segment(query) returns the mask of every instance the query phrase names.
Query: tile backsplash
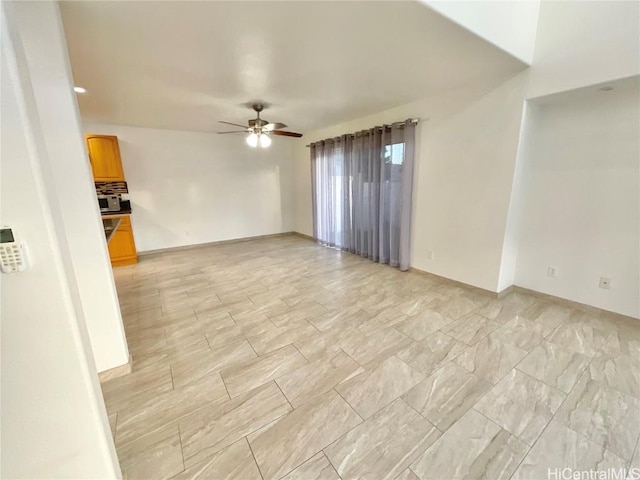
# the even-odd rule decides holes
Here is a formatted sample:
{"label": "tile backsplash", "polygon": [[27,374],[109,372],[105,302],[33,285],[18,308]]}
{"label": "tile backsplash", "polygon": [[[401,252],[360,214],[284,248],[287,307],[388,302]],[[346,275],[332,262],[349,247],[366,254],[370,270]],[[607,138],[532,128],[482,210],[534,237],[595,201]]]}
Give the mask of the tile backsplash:
{"label": "tile backsplash", "polygon": [[113,194],[127,194],[128,192],[127,182],[121,181],[123,182],[95,182],[96,192],[98,195]]}

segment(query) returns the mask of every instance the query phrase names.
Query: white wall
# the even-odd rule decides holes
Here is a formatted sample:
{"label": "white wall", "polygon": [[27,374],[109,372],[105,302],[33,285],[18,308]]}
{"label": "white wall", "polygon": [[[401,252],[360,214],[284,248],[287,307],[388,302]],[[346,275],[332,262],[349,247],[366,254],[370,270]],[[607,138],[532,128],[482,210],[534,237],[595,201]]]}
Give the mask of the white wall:
{"label": "white wall", "polygon": [[531,132],[535,130],[534,124],[537,119],[536,111],[536,105],[531,102],[525,102],[520,130],[520,135],[516,157],[516,165],[513,178],[513,183],[507,216],[507,219],[497,291],[501,292],[515,284],[515,280],[520,226],[523,220],[523,191],[526,187],[527,181],[524,167],[528,162],[528,157],[531,151]]}
{"label": "white wall", "polygon": [[[55,167],[55,159],[48,157],[21,47],[11,3],[5,2],[0,7],[2,11],[1,70],[1,90],[0,223],[12,226],[27,248],[30,267],[25,272],[0,276],[1,366],[1,388],[0,419],[2,444],[0,474],[1,478],[90,478],[101,479],[121,477],[101,395],[83,316],[83,310],[64,229],[62,212],[53,183],[48,180]],[[43,4],[47,10],[55,4]]]}
{"label": "white wall", "polygon": [[545,1],[541,2],[533,63],[531,71],[531,83],[528,97],[535,97],[640,74],[640,2],[634,1]]}
{"label": "white wall", "polygon": [[118,136],[125,174],[128,184],[133,211],[132,220],[137,249],[143,251],[285,232],[293,230],[292,138],[275,138],[268,149],[253,149],[245,144],[245,135],[227,135],[141,128],[115,125],[83,124],[85,133],[109,134]]}
{"label": "white wall", "polygon": [[[517,285],[634,317],[640,317],[640,137],[640,84],[637,77],[635,81],[620,81],[613,92],[599,92],[594,88],[553,97],[538,105],[531,132],[532,143],[525,167],[524,211],[519,240],[516,279]],[[611,277],[612,281],[610,291],[598,288],[599,276]],[[547,268],[551,265],[560,269],[558,278],[547,277]]]}
{"label": "white wall", "polygon": [[[509,202],[511,194],[524,97],[527,84],[527,73],[523,72],[498,84],[477,85],[461,91],[453,91],[443,96],[429,98],[390,110],[318,131],[309,132],[296,143],[295,159],[296,231],[312,235],[311,187],[309,150],[303,145],[325,138],[411,117],[423,118],[417,129],[416,168],[414,180],[414,199],[411,265],[416,268],[492,291],[497,290]],[[428,251],[433,251],[433,259],[428,258]]]}
{"label": "white wall", "polygon": [[540,0],[496,1],[481,1],[419,0],[424,4],[446,17],[528,64],[532,64]]}
{"label": "white wall", "polygon": [[16,2],[13,9],[16,26],[19,31],[25,54],[30,84],[33,91],[47,154],[56,163],[49,181],[53,181],[62,209],[66,237],[70,246],[74,270],[78,281],[84,313],[98,372],[128,363],[128,351],[119,306],[90,168],[81,132],[75,96],[68,61],[66,44],[57,5],[53,2]]}

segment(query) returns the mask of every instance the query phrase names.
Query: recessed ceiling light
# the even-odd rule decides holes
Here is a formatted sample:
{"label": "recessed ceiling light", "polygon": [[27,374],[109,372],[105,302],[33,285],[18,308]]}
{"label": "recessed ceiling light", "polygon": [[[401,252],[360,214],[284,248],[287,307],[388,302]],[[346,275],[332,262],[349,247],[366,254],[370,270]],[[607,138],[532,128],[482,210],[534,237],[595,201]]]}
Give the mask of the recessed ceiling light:
{"label": "recessed ceiling light", "polygon": [[74,87],[74,92],[82,94],[82,93],[86,93],[86,89],[82,87]]}
{"label": "recessed ceiling light", "polygon": [[612,86],[604,86],[599,88],[596,90],[606,92],[614,90],[614,87]]}

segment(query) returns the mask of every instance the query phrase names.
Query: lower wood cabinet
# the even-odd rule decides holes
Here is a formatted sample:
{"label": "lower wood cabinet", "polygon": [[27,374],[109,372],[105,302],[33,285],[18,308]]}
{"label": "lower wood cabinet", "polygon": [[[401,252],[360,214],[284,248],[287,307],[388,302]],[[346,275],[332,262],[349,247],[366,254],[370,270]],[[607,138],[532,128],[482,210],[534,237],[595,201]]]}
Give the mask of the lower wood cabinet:
{"label": "lower wood cabinet", "polygon": [[129,217],[123,217],[117,229],[108,244],[108,248],[112,266],[119,266],[137,263],[137,253],[132,229],[130,219]]}

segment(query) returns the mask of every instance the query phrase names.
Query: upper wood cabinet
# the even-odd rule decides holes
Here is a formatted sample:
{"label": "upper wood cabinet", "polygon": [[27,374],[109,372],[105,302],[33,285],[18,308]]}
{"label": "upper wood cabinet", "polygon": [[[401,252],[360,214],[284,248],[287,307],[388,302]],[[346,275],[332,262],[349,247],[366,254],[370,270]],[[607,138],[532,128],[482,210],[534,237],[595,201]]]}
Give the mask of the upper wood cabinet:
{"label": "upper wood cabinet", "polygon": [[118,144],[118,140],[116,136],[99,135],[90,134],[85,136],[89,157],[91,164],[95,182],[112,181],[125,181]]}

